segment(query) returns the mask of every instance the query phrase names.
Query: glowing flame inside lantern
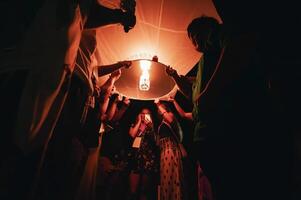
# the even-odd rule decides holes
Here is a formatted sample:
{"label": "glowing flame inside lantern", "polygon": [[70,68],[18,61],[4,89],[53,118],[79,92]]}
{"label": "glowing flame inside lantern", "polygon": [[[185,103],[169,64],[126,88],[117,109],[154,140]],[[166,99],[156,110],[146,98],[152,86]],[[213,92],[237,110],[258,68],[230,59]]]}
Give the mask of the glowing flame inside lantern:
{"label": "glowing flame inside lantern", "polygon": [[149,73],[151,62],[147,60],[141,60],[140,62],[140,66],[142,71],[142,75],[140,76],[139,85],[139,89],[143,91],[148,91],[150,88],[150,81],[149,77],[150,77]]}
{"label": "glowing flame inside lantern", "polygon": [[148,91],[150,89],[150,85],[149,74],[147,71],[147,73],[143,73],[140,77],[139,85],[139,89],[143,91]]}

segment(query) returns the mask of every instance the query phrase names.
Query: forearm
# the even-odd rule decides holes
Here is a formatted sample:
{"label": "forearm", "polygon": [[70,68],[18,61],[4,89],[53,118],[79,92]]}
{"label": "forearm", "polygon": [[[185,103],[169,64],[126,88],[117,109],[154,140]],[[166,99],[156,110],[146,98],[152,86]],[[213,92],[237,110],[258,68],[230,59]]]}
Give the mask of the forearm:
{"label": "forearm", "polygon": [[172,76],[176,83],[179,89],[184,96],[190,99],[191,99],[192,90],[191,87],[192,86],[190,81],[184,76],[176,74]]}
{"label": "forearm", "polygon": [[174,100],[173,103],[177,111],[181,117],[189,120],[192,120],[192,116],[191,113],[189,113],[185,112],[182,108],[177,102],[177,101]]}
{"label": "forearm", "polygon": [[101,114],[100,117],[101,122],[103,122],[107,121],[107,116],[104,112],[104,114]]}
{"label": "forearm", "polygon": [[121,119],[121,118],[124,114],[128,107],[127,105],[122,105],[122,107],[118,110],[117,111],[114,116],[112,120],[113,121],[117,121]]}
{"label": "forearm", "polygon": [[118,102],[114,101],[109,108],[108,110],[107,108],[107,113],[106,111],[108,121],[111,121],[114,116],[115,113],[117,109],[117,103]]}
{"label": "forearm", "polygon": [[100,111],[99,111],[101,116],[105,114],[106,114],[107,109],[109,104],[109,96],[105,95],[106,96],[101,97],[100,107]]}
{"label": "forearm", "polygon": [[102,94],[107,95],[109,95],[113,88],[115,80],[115,77],[114,79],[111,75],[102,86],[101,84],[101,88]]}
{"label": "forearm", "polygon": [[106,113],[109,103],[109,99],[111,91],[111,88],[113,87],[108,87],[106,88],[102,88],[102,89],[99,100],[100,102],[100,115],[102,115]]}
{"label": "forearm", "polygon": [[87,29],[91,29],[106,25],[120,23],[122,22],[123,12],[121,9],[111,9],[103,6],[96,2],[95,2],[91,8],[87,21],[84,28]]}
{"label": "forearm", "polygon": [[120,62],[117,62],[117,63],[109,65],[106,65],[98,66],[98,76],[103,76],[111,73],[123,67],[125,65]]}
{"label": "forearm", "polygon": [[185,113],[185,119],[187,119],[191,121],[193,120],[192,112],[187,112],[189,113]]}
{"label": "forearm", "polygon": [[141,123],[137,123],[132,127],[130,127],[129,131],[129,135],[133,138],[137,136],[135,135],[137,135],[140,124]]}

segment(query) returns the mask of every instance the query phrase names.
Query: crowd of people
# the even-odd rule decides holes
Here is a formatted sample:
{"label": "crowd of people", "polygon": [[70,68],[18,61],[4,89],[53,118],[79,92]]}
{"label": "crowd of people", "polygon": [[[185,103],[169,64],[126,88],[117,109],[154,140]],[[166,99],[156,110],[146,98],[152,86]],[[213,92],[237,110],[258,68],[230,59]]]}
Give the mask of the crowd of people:
{"label": "crowd of people", "polygon": [[[201,16],[194,19],[187,26],[187,35],[198,52],[202,54],[192,77],[181,75],[171,66],[166,66],[166,73],[172,77],[185,101],[192,105],[190,110],[185,109],[175,97],[170,96],[168,100],[157,99],[147,103],[141,101],[139,106],[126,96],[121,96],[116,90],[114,85],[121,75],[121,68],[131,68],[132,62],[127,60],[108,65],[98,65],[100,57],[97,47],[96,30],[108,24],[122,24],[126,33],[136,25],[135,8],[135,1],[127,1],[126,8],[120,9],[110,9],[101,5],[96,1],[62,1],[46,0],[36,15],[28,35],[16,55],[21,57],[16,61],[29,67],[20,99],[13,129],[6,144],[12,150],[1,161],[1,189],[1,199],[33,199],[50,200],[56,199],[75,200],[113,199],[140,200],[181,200],[196,199],[200,200],[227,199],[269,199],[272,191],[264,187],[273,175],[269,170],[275,160],[267,164],[267,157],[273,157],[274,143],[268,151],[264,150],[271,136],[270,130],[273,119],[271,113],[272,108],[268,104],[268,85],[263,67],[264,46],[259,46],[263,36],[253,26],[247,27],[232,23],[225,5],[218,1],[214,1],[224,20],[223,24],[213,17]],[[192,125],[189,130],[182,125],[186,119]],[[129,109],[135,109],[136,113],[128,118]],[[184,143],[184,138],[191,138],[192,142],[188,145]],[[109,76],[104,82],[100,83],[99,77]],[[192,171],[186,172],[191,164]],[[263,198],[257,198],[260,192]],[[46,33],[41,36],[41,30]]]}

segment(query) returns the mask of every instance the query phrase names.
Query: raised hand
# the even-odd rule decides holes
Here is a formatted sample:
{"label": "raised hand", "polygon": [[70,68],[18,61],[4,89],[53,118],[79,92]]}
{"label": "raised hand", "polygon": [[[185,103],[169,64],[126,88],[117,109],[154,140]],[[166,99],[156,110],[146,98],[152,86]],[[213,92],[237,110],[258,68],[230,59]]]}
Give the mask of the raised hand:
{"label": "raised hand", "polygon": [[117,100],[118,102],[122,101],[122,97],[118,92]]}
{"label": "raised hand", "polygon": [[136,2],[135,0],[121,0],[120,3],[121,10],[122,9],[126,11],[133,12],[135,12]]}
{"label": "raised hand", "polygon": [[124,27],[124,31],[127,32],[135,26],[136,22],[135,9],[136,5],[136,1],[134,0],[121,0],[120,5],[121,9],[125,12],[123,12],[122,24]]}
{"label": "raised hand", "polygon": [[130,102],[130,99],[127,97],[125,97],[123,101],[123,103],[127,106],[129,106]]}
{"label": "raised hand", "polygon": [[173,103],[174,101],[174,97],[170,96],[169,96],[167,100],[168,100],[168,101]]}
{"label": "raised hand", "polygon": [[159,104],[160,101],[159,98],[155,98],[157,99],[154,99],[154,103],[157,104]]}
{"label": "raised hand", "polygon": [[144,117],[144,121],[147,126],[148,127],[152,127],[152,120],[150,116],[151,115],[145,115]]}
{"label": "raised hand", "polygon": [[[111,93],[112,100],[116,103],[120,102],[121,100],[122,102],[122,97],[117,91],[116,93],[116,88],[114,91],[112,88],[112,95]],[[112,87],[115,88],[115,86]]]}
{"label": "raised hand", "polygon": [[167,66],[165,70],[168,75],[171,76],[177,75],[177,71],[171,67],[169,66]]}
{"label": "raised hand", "polygon": [[138,123],[140,124],[143,120],[143,115],[141,114],[139,114],[137,118],[138,119],[137,122]]}
{"label": "raised hand", "polygon": [[119,69],[111,73],[110,78],[117,80],[120,78],[121,74],[121,70]]}
{"label": "raised hand", "polygon": [[132,61],[121,61],[117,63],[119,63],[119,64],[126,68],[128,68],[132,65]]}

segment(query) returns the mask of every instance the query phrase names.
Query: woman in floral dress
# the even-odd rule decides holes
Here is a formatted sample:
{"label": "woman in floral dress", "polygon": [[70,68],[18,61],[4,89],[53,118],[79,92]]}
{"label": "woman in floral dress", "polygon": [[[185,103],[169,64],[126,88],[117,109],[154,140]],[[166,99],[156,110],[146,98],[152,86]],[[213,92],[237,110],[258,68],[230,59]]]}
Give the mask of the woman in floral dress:
{"label": "woman in floral dress", "polygon": [[156,142],[156,134],[154,128],[151,112],[148,108],[143,108],[137,116],[134,124],[132,124],[129,130],[129,134],[133,139],[132,150],[132,164],[129,179],[130,192],[129,199],[138,199],[142,200],[147,199],[153,200],[155,198],[149,195],[156,195],[156,190],[155,177],[157,177],[158,167],[159,167]]}

